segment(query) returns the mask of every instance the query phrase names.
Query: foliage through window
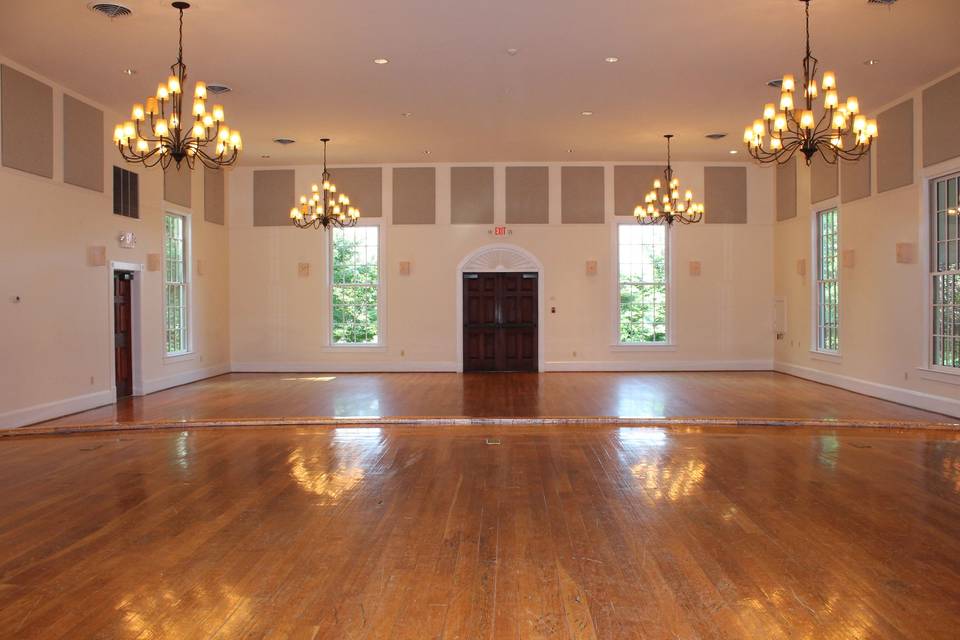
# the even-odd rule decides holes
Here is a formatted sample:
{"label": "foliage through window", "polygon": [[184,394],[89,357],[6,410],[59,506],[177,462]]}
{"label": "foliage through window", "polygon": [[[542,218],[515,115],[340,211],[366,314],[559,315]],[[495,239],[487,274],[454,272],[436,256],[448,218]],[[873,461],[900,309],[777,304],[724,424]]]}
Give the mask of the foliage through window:
{"label": "foliage through window", "polygon": [[332,281],[331,285],[332,307],[332,342],[336,345],[371,345],[380,343],[379,302],[380,273],[379,262],[379,228],[375,226],[361,226],[349,228],[334,228],[331,235],[332,253]]}
{"label": "foliage through window", "polygon": [[654,343],[666,343],[668,339],[667,260],[667,229],[661,226],[618,225],[619,338],[620,343],[629,344]]}
{"label": "foliage through window", "polygon": [[944,367],[960,368],[960,216],[958,196],[960,189],[960,174],[935,180],[933,187],[931,231],[932,324],[932,365]]}
{"label": "foliage through window", "polygon": [[817,267],[816,298],[816,350],[825,352],[836,353],[840,351],[839,334],[839,282],[838,278],[839,260],[839,240],[838,213],[836,208],[816,213],[816,261]]}
{"label": "foliage through window", "polygon": [[164,299],[165,353],[170,356],[189,352],[188,310],[187,251],[187,220],[185,216],[173,214],[166,214],[164,220]]}

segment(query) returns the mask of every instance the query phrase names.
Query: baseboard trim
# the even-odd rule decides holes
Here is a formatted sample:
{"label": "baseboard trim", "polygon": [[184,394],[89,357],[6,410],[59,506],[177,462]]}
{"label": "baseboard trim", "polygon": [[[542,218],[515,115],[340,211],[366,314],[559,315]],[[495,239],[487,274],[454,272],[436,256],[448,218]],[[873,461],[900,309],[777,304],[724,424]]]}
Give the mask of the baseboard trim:
{"label": "baseboard trim", "polygon": [[273,362],[236,362],[232,364],[231,371],[241,373],[369,373],[392,372],[456,372],[458,368],[456,362],[427,362],[423,361],[395,362],[371,361],[373,362],[312,362],[307,363]]}
{"label": "baseboard trim", "polygon": [[645,361],[549,361],[544,364],[544,371],[549,372],[605,371],[614,372],[648,372],[697,371],[771,371],[774,363],[770,360],[744,360],[714,361],[710,360],[696,361]]}
{"label": "baseboard trim", "polygon": [[774,370],[801,378],[837,387],[865,395],[954,417],[960,417],[960,399],[956,399],[887,385],[849,376],[824,371],[808,367],[781,362],[774,362]]}
{"label": "baseboard trim", "polygon": [[225,374],[231,372],[231,366],[227,364],[222,364],[209,367],[187,371],[180,373],[150,380],[144,380],[141,385],[136,385],[134,391],[135,395],[147,395],[159,391],[174,387]]}
{"label": "baseboard trim", "polygon": [[0,430],[20,427],[103,406],[114,402],[116,397],[113,390],[104,390],[92,393],[18,409],[0,414]]}

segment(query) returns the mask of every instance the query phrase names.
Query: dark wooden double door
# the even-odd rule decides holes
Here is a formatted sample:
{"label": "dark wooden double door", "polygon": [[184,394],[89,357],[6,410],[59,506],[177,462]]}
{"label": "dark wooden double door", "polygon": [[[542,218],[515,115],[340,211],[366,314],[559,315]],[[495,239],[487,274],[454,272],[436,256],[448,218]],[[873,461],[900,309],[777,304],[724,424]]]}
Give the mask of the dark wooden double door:
{"label": "dark wooden double door", "polygon": [[463,280],[463,325],[464,371],[538,371],[538,273],[463,273]]}
{"label": "dark wooden double door", "polygon": [[132,395],[133,385],[132,356],[132,291],[133,273],[126,271],[114,271],[114,335],[115,379],[118,398]]}

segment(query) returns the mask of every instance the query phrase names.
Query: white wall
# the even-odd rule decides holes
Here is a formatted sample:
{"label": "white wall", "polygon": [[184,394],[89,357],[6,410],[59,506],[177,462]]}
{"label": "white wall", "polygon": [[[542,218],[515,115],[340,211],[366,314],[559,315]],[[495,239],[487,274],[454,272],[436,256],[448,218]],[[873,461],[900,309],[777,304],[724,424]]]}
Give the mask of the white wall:
{"label": "white wall", "polygon": [[[673,348],[633,349],[614,346],[616,306],[612,164],[603,163],[606,171],[606,224],[560,225],[560,165],[546,163],[550,168],[550,225],[510,225],[511,236],[494,239],[487,225],[450,225],[450,165],[431,165],[437,168],[437,225],[391,225],[392,166],[385,164],[383,238],[385,243],[386,345],[380,349],[328,347],[327,232],[252,226],[252,168],[235,169],[230,182],[230,250],[231,356],[235,371],[335,370],[456,370],[461,359],[457,346],[457,265],[471,252],[490,243],[504,242],[525,248],[543,263],[544,310],[541,320],[545,370],[768,369],[772,366],[773,181],[768,169],[748,167],[748,225],[686,225],[672,231],[675,314]],[[703,195],[703,164],[679,162],[676,167],[684,185]],[[504,164],[495,166],[495,224],[504,224]],[[318,166],[295,166],[297,191],[304,194],[322,170]],[[702,261],[702,276],[690,277],[688,262]],[[311,263],[311,277],[298,277],[299,262]],[[597,260],[600,273],[586,276],[586,261]],[[399,275],[399,261],[411,261],[411,275]],[[634,225],[633,218],[619,218]]]}
{"label": "white wall", "polygon": [[[74,93],[70,94],[104,110],[104,193],[96,192],[62,183],[61,110],[63,88],[0,56],[1,61],[54,87],[55,168],[52,180],[0,166],[0,360],[0,428],[25,424],[113,402],[114,396],[111,260],[145,265],[147,253],[162,253],[162,215],[168,209],[192,214],[194,343],[195,351],[191,356],[172,360],[163,358],[162,275],[160,271],[136,274],[140,284],[141,350],[141,377],[135,379],[135,391],[149,392],[229,370],[228,265],[227,228],[203,221],[203,181],[201,172],[194,172],[191,209],[183,209],[163,202],[163,175],[159,168],[140,170],[140,220],[112,214],[112,166],[126,166],[111,142],[113,124],[123,118]],[[106,246],[108,266],[87,267],[87,247]],[[133,231],[137,237],[136,249],[121,249],[116,238],[121,231]],[[203,260],[203,275],[195,274],[197,259]]]}
{"label": "white wall", "polygon": [[[960,170],[960,158],[927,168],[922,167],[922,87],[872,112],[876,114],[910,97],[914,98],[915,174],[913,185],[878,194],[874,161],[871,197],[839,205],[840,250],[854,250],[854,267],[840,269],[841,307],[841,356],[835,359],[811,352],[813,313],[811,288],[815,273],[812,250],[812,213],[839,203],[832,201],[810,204],[809,170],[801,161],[798,178],[798,217],[775,224],[775,292],[787,302],[788,323],[785,338],[776,343],[775,365],[778,370],[879,397],[960,417],[960,375],[933,371],[929,368],[927,315],[929,270],[926,230],[928,215],[925,199],[930,179]],[[899,264],[896,260],[896,243],[914,243],[918,257],[914,264]],[[797,274],[796,264],[801,258],[808,262],[805,277]]]}

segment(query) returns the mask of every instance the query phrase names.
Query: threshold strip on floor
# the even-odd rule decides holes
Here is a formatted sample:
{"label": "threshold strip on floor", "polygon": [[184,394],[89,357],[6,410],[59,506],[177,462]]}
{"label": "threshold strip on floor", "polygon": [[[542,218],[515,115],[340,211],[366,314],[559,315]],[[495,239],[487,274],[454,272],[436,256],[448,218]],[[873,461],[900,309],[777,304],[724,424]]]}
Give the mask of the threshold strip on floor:
{"label": "threshold strip on floor", "polygon": [[420,417],[369,417],[351,416],[342,418],[330,417],[299,417],[175,420],[128,422],[107,422],[69,425],[34,426],[0,429],[0,438],[33,435],[58,435],[120,431],[194,429],[237,427],[256,428],[291,427],[398,426],[464,426],[509,425],[522,426],[579,425],[672,427],[680,426],[753,427],[863,428],[960,431],[960,422],[935,422],[882,420],[774,418],[752,417],[649,417],[579,416],[536,417],[460,417],[448,416]]}

